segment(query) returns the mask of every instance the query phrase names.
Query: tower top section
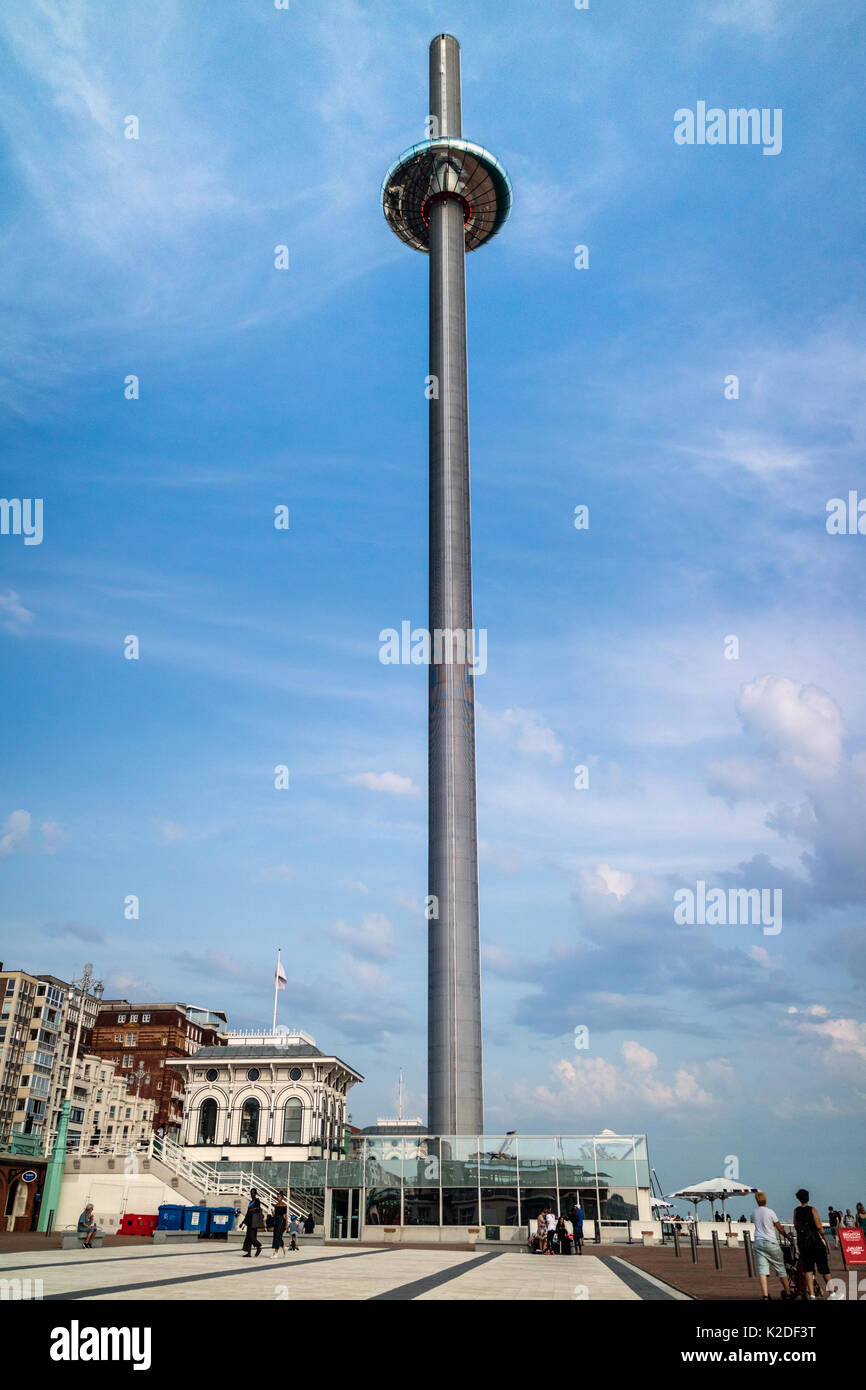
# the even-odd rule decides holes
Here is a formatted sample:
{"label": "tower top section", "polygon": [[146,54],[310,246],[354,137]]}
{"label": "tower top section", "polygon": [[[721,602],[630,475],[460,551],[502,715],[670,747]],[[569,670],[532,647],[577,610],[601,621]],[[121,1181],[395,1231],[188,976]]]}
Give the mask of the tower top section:
{"label": "tower top section", "polygon": [[441,33],[430,44],[430,111],[428,119],[430,138],[407,149],[389,169],[382,184],[382,207],[389,226],[402,241],[421,252],[429,252],[430,207],[436,200],[455,200],[463,207],[465,251],[474,250],[495,235],[507,219],[512,205],[512,187],[505,169],[489,151],[462,138],[462,118],[459,44],[453,36]]}

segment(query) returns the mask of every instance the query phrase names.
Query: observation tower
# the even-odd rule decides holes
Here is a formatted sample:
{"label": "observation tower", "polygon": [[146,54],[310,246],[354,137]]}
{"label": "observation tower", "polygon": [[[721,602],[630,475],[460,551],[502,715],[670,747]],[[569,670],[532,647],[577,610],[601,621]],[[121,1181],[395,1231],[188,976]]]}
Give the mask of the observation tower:
{"label": "observation tower", "polygon": [[506,221],[512,203],[511,185],[505,170],[487,150],[462,138],[460,48],[456,38],[442,33],[430,44],[430,139],[407,149],[386,173],[382,188],[383,212],[393,232],[410,247],[429,255],[429,628],[430,634],[428,780],[428,893],[431,901],[428,948],[428,1131],[435,1135],[483,1134],[483,1111],[473,651],[465,270],[465,256],[491,239]]}

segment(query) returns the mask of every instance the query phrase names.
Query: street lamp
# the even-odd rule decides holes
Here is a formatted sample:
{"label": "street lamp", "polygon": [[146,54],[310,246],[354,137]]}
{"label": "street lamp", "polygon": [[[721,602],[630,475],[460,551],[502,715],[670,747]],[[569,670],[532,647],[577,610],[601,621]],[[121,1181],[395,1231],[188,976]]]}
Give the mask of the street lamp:
{"label": "street lamp", "polygon": [[86,963],[80,981],[72,980],[73,1002],[76,990],[80,990],[80,997],[74,1042],[70,1062],[65,1096],[62,1104],[58,1128],[44,1183],[37,1230],[47,1233],[58,1205],[63,1179],[66,1156],[66,1145],[72,1094],[84,1009],[84,1000],[91,992],[97,1000],[101,1000],[104,989],[103,982],[93,980],[93,963]]}

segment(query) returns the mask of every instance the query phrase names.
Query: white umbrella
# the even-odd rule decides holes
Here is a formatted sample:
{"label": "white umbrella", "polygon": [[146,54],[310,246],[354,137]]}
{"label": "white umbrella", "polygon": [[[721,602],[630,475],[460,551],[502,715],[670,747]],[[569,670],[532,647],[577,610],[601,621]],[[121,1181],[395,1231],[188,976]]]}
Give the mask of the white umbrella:
{"label": "white umbrella", "polygon": [[720,1200],[724,1212],[725,1200],[733,1196],[746,1196],[758,1190],[754,1187],[735,1182],[729,1179],[716,1177],[680,1190],[670,1195],[670,1199],[685,1200],[694,1204],[697,1219],[697,1205],[700,1200],[707,1200],[712,1204]]}

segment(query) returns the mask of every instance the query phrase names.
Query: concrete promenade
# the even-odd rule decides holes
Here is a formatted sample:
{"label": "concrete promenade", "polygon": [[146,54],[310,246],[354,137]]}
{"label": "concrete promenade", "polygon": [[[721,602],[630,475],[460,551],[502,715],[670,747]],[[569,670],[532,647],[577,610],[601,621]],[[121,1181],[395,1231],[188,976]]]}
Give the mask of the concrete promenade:
{"label": "concrete promenade", "polygon": [[[289,1301],[293,1300],[486,1301],[610,1301],[680,1300],[685,1296],[627,1265],[590,1256],[572,1259],[531,1257],[437,1249],[386,1248],[352,1245],[302,1246],[298,1253],[273,1261],[266,1246],[259,1258],[243,1259],[239,1245],[205,1242],[166,1249],[139,1242],[137,1246],[113,1245],[94,1252],[45,1250],[5,1251],[0,1256],[0,1281],[30,1280],[31,1297],[41,1293],[42,1300]],[[6,1297],[16,1297],[15,1284],[3,1285]]]}

